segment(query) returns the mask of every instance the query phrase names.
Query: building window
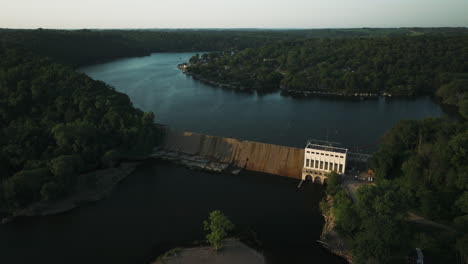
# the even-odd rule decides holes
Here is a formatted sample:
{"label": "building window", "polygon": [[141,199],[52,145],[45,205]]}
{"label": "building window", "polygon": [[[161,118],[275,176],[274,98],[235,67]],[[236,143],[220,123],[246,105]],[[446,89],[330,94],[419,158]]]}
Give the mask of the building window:
{"label": "building window", "polygon": [[315,152],[310,152],[313,154],[315,154]]}
{"label": "building window", "polygon": [[315,168],[318,168],[319,166],[319,161],[317,160],[315,160]]}
{"label": "building window", "polygon": [[306,159],[306,167],[309,167],[309,159]]}
{"label": "building window", "polygon": [[310,151],[307,151],[307,153],[310,153]]}
{"label": "building window", "polygon": [[323,163],[325,162],[321,161],[320,162],[320,169],[323,169]]}
{"label": "building window", "polygon": [[328,170],[329,162],[325,162],[325,170]]}
{"label": "building window", "polygon": [[322,155],[324,155],[324,153],[319,153]]}
{"label": "building window", "polygon": [[339,172],[342,173],[343,173],[343,164],[340,164],[339,167]]}
{"label": "building window", "polygon": [[340,158],[343,158],[343,156],[340,156]]}
{"label": "building window", "polygon": [[334,163],[334,170],[337,171],[338,171],[338,164],[336,163]]}
{"label": "building window", "polygon": [[329,156],[329,154],[324,154],[327,156]]}

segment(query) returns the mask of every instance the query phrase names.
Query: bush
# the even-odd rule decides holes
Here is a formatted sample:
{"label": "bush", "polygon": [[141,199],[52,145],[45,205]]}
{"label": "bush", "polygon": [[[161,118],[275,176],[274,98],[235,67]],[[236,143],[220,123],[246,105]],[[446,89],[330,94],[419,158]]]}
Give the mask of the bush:
{"label": "bush", "polygon": [[328,175],[327,180],[327,185],[326,190],[327,194],[332,195],[336,194],[340,188],[341,184],[341,176],[335,172],[333,171]]}
{"label": "bush", "polygon": [[8,203],[10,208],[17,208],[25,206],[36,200],[38,200],[40,196],[40,192],[45,178],[49,175],[49,171],[46,169],[37,169],[33,170],[24,170],[17,173],[12,177],[8,178],[4,183],[3,188],[5,201]]}
{"label": "bush", "polygon": [[228,232],[234,230],[234,224],[223,214],[218,210],[216,210],[211,212],[207,221],[204,221],[204,228],[208,233],[206,236],[207,240],[214,249],[218,250],[223,248],[223,241],[226,237]]}

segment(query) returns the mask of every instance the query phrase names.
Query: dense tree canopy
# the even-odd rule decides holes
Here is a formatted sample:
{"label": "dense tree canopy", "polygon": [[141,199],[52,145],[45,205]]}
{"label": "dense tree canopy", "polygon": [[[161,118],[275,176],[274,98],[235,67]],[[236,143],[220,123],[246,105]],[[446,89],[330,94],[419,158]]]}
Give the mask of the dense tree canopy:
{"label": "dense tree canopy", "polygon": [[[385,135],[378,152],[373,155],[371,165],[376,172],[377,186],[390,182],[393,186],[397,186],[400,190],[401,195],[408,198],[406,203],[396,203],[402,205],[411,205],[411,210],[427,218],[444,223],[456,230],[460,235],[468,232],[468,173],[468,129],[466,121],[457,122],[448,120],[431,118],[419,121],[402,121],[398,124]],[[442,234],[430,234],[434,239],[429,239],[428,235],[412,231],[417,234],[415,246],[419,246],[430,253],[436,255],[432,257],[441,260],[454,260],[455,253],[454,248],[455,239],[464,240],[463,236],[457,236],[451,239]],[[466,247],[460,247],[458,254],[467,258],[468,252]],[[391,199],[398,202],[398,196]],[[377,233],[375,237],[383,235]],[[463,245],[460,241],[456,243]]]}
{"label": "dense tree canopy", "polygon": [[378,178],[393,180],[411,192],[418,209],[423,215],[433,218],[451,221],[465,214],[462,209],[454,205],[457,200],[463,201],[464,194],[468,189],[468,179],[467,175],[468,167],[468,130],[466,124],[438,119],[427,119],[420,121],[402,121],[385,136],[379,150],[373,157],[373,166]]}
{"label": "dense tree canopy", "polygon": [[156,130],[153,124],[154,114],[145,113],[133,107],[127,95],[117,92],[103,82],[95,81],[83,74],[75,72],[71,68],[53,62],[47,59],[22,50],[0,48],[0,176],[0,208],[11,210],[41,199],[52,199],[67,194],[73,187],[77,177],[80,173],[113,164],[109,160],[115,160],[119,157],[144,153],[150,149],[156,137]]}
{"label": "dense tree canopy", "polygon": [[[357,200],[354,204],[332,175],[331,186],[327,186],[327,194],[334,196],[334,205],[332,210],[339,231],[351,238],[350,243],[356,262],[362,264],[371,259],[377,263],[400,263],[407,255],[409,249],[417,247],[422,248],[426,257],[432,262],[438,263],[443,261],[454,262],[457,255],[468,259],[467,237],[463,235],[468,231],[468,129],[466,120],[452,120],[437,118],[430,118],[422,120],[402,120],[384,136],[377,152],[373,154],[370,165],[375,172],[376,184],[360,187],[357,194]],[[451,233],[446,230],[422,229],[407,222],[409,211],[444,224],[455,230]]]}
{"label": "dense tree canopy", "polygon": [[7,47],[22,47],[37,54],[52,58],[57,62],[75,65],[83,65],[123,57],[147,55],[152,52],[206,51],[239,50],[263,46],[269,43],[287,40],[296,40],[312,38],[344,38],[378,36],[418,35],[423,34],[432,34],[450,36],[468,33],[468,29],[462,28],[394,28],[384,29],[359,28],[355,29],[318,29],[296,30],[196,30],[74,30],[50,30],[46,29],[26,30],[0,29],[0,46]]}
{"label": "dense tree canopy", "polygon": [[[432,94],[442,85],[438,75],[445,73],[468,73],[468,36],[463,34],[454,36],[425,35],[419,36],[403,36],[356,38],[313,39],[297,41],[287,41],[271,44],[256,48],[248,48],[236,53],[228,52],[210,53],[190,60],[188,71],[198,78],[235,88],[268,91],[280,89],[285,92],[314,92],[338,94],[370,93],[381,94],[386,93],[407,96],[423,94]],[[447,90],[459,89],[463,84],[456,83]]]}
{"label": "dense tree canopy", "polygon": [[[157,138],[153,113],[145,113],[133,107],[128,97],[105,84],[74,71],[71,67],[122,57],[146,55],[152,52],[187,51],[219,51],[191,57],[189,71],[195,76],[215,83],[264,91],[274,90],[347,94],[358,93],[389,93],[396,95],[436,94],[443,103],[456,106],[465,120],[458,122],[436,119],[401,122],[385,136],[382,144],[372,160],[378,184],[359,190],[356,203],[352,202],[340,186],[340,177],[335,174],[330,176],[327,192],[335,198],[334,212],[338,229],[353,238],[353,251],[358,261],[373,260],[383,263],[402,260],[394,258],[410,239],[403,221],[410,206],[424,216],[449,223],[464,234],[468,231],[468,162],[468,137],[466,120],[468,116],[467,76],[468,68],[468,29],[337,29],[281,31],[235,30],[168,30],[164,31],[88,30],[69,31],[61,30],[0,30],[0,211],[11,211],[39,200],[51,200],[68,194],[73,188],[81,173],[99,168],[114,166],[120,157],[147,153]],[[213,212],[206,225],[210,242],[218,243],[233,226],[222,214]],[[468,258],[468,239],[465,234],[457,241],[456,248]],[[425,247],[434,249],[435,240],[422,235],[417,239]]]}

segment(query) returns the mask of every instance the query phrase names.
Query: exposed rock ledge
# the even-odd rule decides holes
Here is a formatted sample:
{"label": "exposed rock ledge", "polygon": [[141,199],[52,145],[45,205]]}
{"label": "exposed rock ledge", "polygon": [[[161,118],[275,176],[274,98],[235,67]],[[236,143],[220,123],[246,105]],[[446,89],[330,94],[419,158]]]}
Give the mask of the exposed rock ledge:
{"label": "exposed rock ledge", "polygon": [[160,159],[172,162],[176,164],[182,165],[190,169],[199,169],[214,172],[225,172],[235,174],[237,175],[241,170],[240,168],[234,167],[227,163],[224,163],[212,161],[202,156],[192,155],[181,152],[166,150],[160,148],[156,148],[150,156],[151,158]]}
{"label": "exposed rock ledge", "polygon": [[137,162],[133,162],[131,163],[123,163],[118,167],[99,170],[84,174],[79,177],[82,181],[78,183],[76,191],[68,197],[54,201],[42,201],[34,203],[25,208],[17,210],[10,216],[2,219],[1,223],[6,223],[12,221],[14,218],[24,216],[44,216],[62,213],[73,209],[85,203],[100,200],[108,196],[115,186],[127,176],[133,172],[139,163]]}
{"label": "exposed rock ledge", "polygon": [[343,236],[339,234],[335,228],[336,224],[335,219],[331,210],[333,206],[333,200],[331,196],[327,196],[325,201],[321,202],[321,210],[324,217],[325,223],[323,227],[321,237],[320,237],[322,245],[333,253],[346,259],[349,263],[353,263],[353,257],[350,249],[346,242],[346,240]]}

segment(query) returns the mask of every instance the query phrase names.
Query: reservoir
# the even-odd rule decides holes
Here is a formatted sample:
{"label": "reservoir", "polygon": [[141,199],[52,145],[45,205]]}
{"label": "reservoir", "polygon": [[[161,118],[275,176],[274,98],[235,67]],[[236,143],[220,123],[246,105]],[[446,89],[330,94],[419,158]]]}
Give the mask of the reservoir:
{"label": "reservoir", "polygon": [[[22,219],[0,227],[0,263],[147,263],[168,249],[204,239],[202,224],[211,210],[220,209],[242,230],[253,230],[269,263],[344,263],[342,259],[323,249],[316,241],[320,237],[323,221],[318,205],[324,194],[324,186],[309,183],[297,190],[297,181],[283,177],[247,172],[236,175],[216,174],[190,170],[163,162],[150,161],[143,164],[117,187],[107,199],[55,216]],[[274,93],[262,95],[244,93],[207,86],[180,72],[176,67],[178,63],[186,62],[194,53],[162,53],[145,57],[124,59],[79,69],[94,79],[103,81],[129,96],[135,106],[145,111],[154,111],[157,122],[181,130],[303,148],[308,138],[337,141],[344,147],[373,150],[383,134],[401,119],[419,119],[444,115],[440,107],[427,97],[412,99],[390,99],[348,100],[332,98],[315,98],[295,99]]]}

